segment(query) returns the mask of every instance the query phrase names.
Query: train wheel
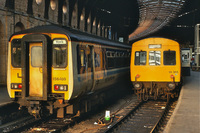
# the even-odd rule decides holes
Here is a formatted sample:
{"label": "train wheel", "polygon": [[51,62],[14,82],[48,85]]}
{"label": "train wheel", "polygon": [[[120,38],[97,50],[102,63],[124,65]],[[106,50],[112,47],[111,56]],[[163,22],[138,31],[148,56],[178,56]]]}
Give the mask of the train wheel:
{"label": "train wheel", "polygon": [[148,93],[147,88],[145,89],[143,89],[143,101],[148,101]]}

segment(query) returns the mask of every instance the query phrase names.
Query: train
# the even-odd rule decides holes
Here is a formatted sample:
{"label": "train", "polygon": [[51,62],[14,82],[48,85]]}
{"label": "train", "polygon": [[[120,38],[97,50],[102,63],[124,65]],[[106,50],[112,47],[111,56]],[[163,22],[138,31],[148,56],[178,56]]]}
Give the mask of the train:
{"label": "train", "polygon": [[[57,112],[57,117],[62,118],[67,114],[80,114],[81,108],[83,107],[85,112],[91,109],[91,104],[96,101],[104,99],[104,94],[97,94],[117,83],[127,82],[126,78],[130,76],[130,64],[131,46],[116,41],[112,41],[108,39],[104,39],[88,33],[84,33],[74,29],[51,25],[47,25],[45,26],[40,26],[15,33],[10,36],[8,48],[7,83],[7,88],[10,98],[19,104],[21,108],[27,108],[29,113],[37,117],[47,114],[52,114]],[[92,100],[88,100],[90,96],[96,94]]]}
{"label": "train", "polygon": [[182,70],[181,75],[184,76],[190,76],[190,69],[191,63],[190,65],[191,61],[191,52],[190,48],[181,48],[181,60],[182,64],[181,65],[181,72]]}
{"label": "train", "polygon": [[130,69],[131,77],[131,81],[133,85],[133,89],[137,95],[139,100],[143,100],[145,101],[149,99],[150,98],[156,99],[161,98],[166,98],[168,101],[170,97],[175,97],[178,93],[176,88],[180,87],[181,83],[181,66],[180,47],[179,43],[173,40],[165,38],[159,37],[149,37],[151,38],[146,38],[133,43],[132,45],[131,60]]}

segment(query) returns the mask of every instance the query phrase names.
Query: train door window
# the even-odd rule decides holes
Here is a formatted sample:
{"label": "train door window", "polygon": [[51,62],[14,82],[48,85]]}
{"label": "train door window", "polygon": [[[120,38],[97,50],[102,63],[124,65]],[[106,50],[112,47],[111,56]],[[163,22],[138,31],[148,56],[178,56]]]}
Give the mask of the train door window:
{"label": "train door window", "polygon": [[97,46],[94,48],[94,52],[95,66],[95,71],[98,71],[102,69],[103,65],[102,64],[102,60],[101,62],[102,58],[102,48]]}
{"label": "train door window", "polygon": [[160,65],[161,63],[161,52],[159,51],[149,51],[149,65]]}
{"label": "train door window", "polygon": [[40,46],[33,46],[31,49],[31,65],[34,67],[42,67],[42,58],[43,60],[42,55],[42,47]]}
{"label": "train door window", "polygon": [[21,40],[19,39],[14,39],[13,41],[12,39],[11,47],[12,57],[11,55],[12,61],[12,66],[15,67],[21,67]]}
{"label": "train door window", "polygon": [[174,51],[164,51],[164,65],[176,65],[176,52]]}
{"label": "train door window", "polygon": [[[136,51],[135,54],[135,65],[146,65],[146,51]],[[128,56],[126,52],[125,55],[127,55],[126,58]]]}
{"label": "train door window", "polygon": [[64,39],[55,39],[53,42],[53,67],[66,67],[67,65],[67,41]]}
{"label": "train door window", "polygon": [[100,67],[100,54],[99,53],[95,53],[95,67]]}
{"label": "train door window", "polygon": [[85,52],[86,54],[85,48],[86,47],[78,44],[77,47],[77,66],[78,74],[82,74],[85,73],[86,67],[86,56]]}
{"label": "train door window", "polygon": [[102,69],[105,70],[106,68],[106,59],[107,61],[106,56],[106,49],[104,48],[102,48]]}
{"label": "train door window", "polygon": [[85,63],[86,65],[85,60],[85,51],[84,50],[80,50],[80,55],[81,67],[85,67]]}
{"label": "train door window", "polygon": [[92,70],[92,47],[90,46],[86,46],[86,52],[85,50],[86,54],[86,62],[84,63],[88,64],[86,66],[87,68],[87,72],[91,72]]}

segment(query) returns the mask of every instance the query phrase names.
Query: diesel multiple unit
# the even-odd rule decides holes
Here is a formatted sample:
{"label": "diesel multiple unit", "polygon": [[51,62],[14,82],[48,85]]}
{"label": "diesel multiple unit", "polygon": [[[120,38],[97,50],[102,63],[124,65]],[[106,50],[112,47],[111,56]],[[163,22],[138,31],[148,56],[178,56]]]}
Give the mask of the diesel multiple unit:
{"label": "diesel multiple unit", "polygon": [[[129,67],[131,46],[98,37],[70,29],[54,26],[41,26],[16,33],[11,36],[9,43],[7,82],[7,86],[10,97],[17,101],[21,107],[27,107],[30,113],[36,116],[41,114],[42,110],[46,110],[53,114],[55,108],[58,112],[58,116],[62,118],[64,113],[78,113],[79,109],[81,105],[74,105],[74,99],[81,99],[81,97],[85,97],[113,85],[114,84],[122,82],[126,77],[129,77],[130,68]],[[91,102],[87,101],[79,100],[79,103],[84,103],[85,111],[90,109]],[[93,102],[103,99],[101,95],[97,95],[95,100],[91,101]]]}
{"label": "diesel multiple unit", "polygon": [[147,100],[150,96],[155,98],[156,99],[161,96],[168,96],[168,97],[173,94],[176,87],[180,84],[181,78],[181,68],[180,47],[178,42],[169,39],[163,38],[146,38],[148,39],[143,39],[132,44],[131,63],[130,67],[131,75],[131,80],[133,84],[134,88],[137,94],[139,99]]}

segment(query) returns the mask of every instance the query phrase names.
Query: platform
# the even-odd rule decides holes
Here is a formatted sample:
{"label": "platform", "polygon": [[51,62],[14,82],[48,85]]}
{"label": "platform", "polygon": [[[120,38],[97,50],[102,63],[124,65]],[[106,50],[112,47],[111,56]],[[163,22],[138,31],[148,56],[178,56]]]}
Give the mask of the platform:
{"label": "platform", "polygon": [[6,86],[0,86],[0,106],[2,106],[11,102],[12,102],[12,101],[9,96],[7,90]]}
{"label": "platform", "polygon": [[199,133],[200,131],[200,72],[197,72],[191,71],[191,76],[185,77],[183,78],[184,82],[180,95],[178,102],[174,111],[165,129],[164,133]]}

